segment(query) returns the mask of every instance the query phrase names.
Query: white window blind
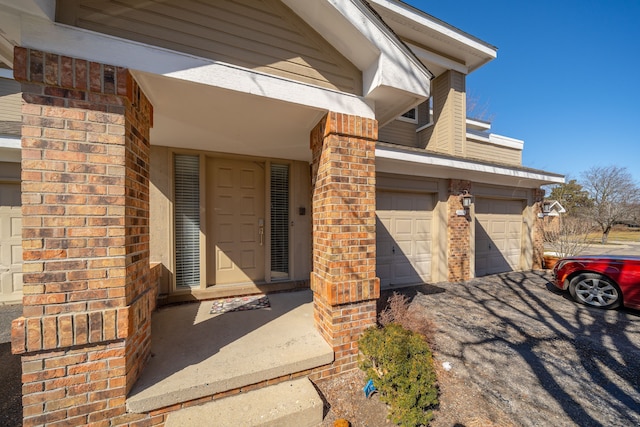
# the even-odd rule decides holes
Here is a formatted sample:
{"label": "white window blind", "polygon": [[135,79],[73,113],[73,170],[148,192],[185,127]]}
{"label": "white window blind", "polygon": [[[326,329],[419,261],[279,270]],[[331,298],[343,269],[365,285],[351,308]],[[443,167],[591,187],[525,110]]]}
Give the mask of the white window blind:
{"label": "white window blind", "polygon": [[289,169],[288,165],[271,164],[271,171],[271,264],[272,278],[288,278],[289,268]]}
{"label": "white window blind", "polygon": [[176,252],[176,286],[181,287],[194,287],[200,285],[200,215],[199,156],[185,155],[175,155],[174,160],[175,192],[175,230]]}

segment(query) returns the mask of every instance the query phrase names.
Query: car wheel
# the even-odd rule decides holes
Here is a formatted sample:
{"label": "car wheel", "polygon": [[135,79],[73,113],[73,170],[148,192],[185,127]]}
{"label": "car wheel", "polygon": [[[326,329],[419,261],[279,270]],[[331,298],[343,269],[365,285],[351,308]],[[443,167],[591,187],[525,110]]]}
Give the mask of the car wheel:
{"label": "car wheel", "polygon": [[569,288],[570,293],[574,300],[578,302],[589,306],[607,309],[613,309],[619,307],[622,301],[621,293],[617,285],[605,276],[594,273],[583,273],[573,278],[570,283]]}

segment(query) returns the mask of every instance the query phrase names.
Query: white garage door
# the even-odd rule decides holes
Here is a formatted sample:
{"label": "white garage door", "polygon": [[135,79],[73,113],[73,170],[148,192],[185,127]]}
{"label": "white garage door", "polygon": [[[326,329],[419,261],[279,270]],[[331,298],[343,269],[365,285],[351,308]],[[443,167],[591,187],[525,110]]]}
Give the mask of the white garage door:
{"label": "white garage door", "polygon": [[481,276],[508,271],[517,270],[520,264],[522,228],[523,219],[522,214],[524,204],[520,201],[477,198],[475,202],[476,222],[476,243],[475,254],[476,276]]}
{"label": "white garage door", "polygon": [[377,191],[376,206],[377,225],[376,230],[377,274],[381,281],[381,285],[397,285],[422,283],[429,280],[431,275],[432,222],[434,201],[432,195],[428,194],[394,192],[389,191]]}
{"label": "white garage door", "polygon": [[0,302],[19,302],[22,298],[22,247],[21,224],[21,209],[20,184],[14,183],[0,183]]}

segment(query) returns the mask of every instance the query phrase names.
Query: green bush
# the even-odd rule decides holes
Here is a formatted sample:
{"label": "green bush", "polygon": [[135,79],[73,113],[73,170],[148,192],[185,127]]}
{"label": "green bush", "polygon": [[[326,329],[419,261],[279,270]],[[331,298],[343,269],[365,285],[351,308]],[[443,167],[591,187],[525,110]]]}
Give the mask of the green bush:
{"label": "green bush", "polygon": [[438,403],[438,393],[435,373],[431,351],[428,345],[421,335],[410,331],[395,323],[391,323],[382,328],[368,328],[359,341],[359,348],[362,354],[361,367],[373,381],[376,388],[380,394],[380,399],[390,406],[389,417],[394,423],[407,427],[413,427],[421,425],[427,425],[433,416],[432,410]]}

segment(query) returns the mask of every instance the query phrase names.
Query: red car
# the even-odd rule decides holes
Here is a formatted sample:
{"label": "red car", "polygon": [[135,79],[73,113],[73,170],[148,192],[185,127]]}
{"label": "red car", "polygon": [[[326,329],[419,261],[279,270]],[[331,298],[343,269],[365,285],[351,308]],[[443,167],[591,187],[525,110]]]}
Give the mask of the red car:
{"label": "red car", "polygon": [[608,309],[612,309],[622,306],[640,310],[640,256],[575,256],[560,259],[556,264],[553,270],[553,284],[560,290],[568,290],[575,301],[589,306]]}

